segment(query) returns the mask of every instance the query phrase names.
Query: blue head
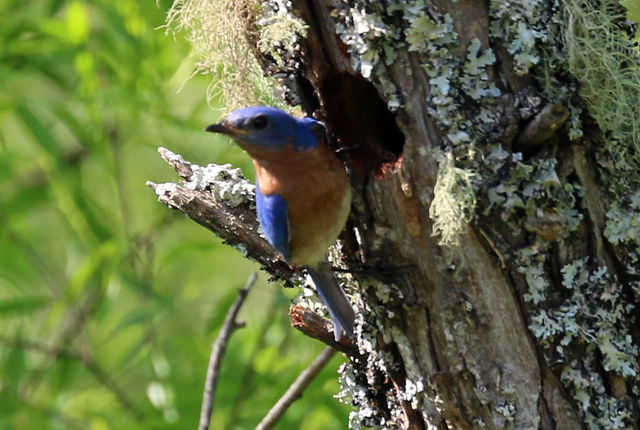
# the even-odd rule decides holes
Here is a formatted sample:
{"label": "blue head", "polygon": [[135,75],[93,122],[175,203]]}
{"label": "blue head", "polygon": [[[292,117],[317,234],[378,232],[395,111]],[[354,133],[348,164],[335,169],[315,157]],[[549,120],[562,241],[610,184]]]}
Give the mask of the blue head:
{"label": "blue head", "polygon": [[255,106],[239,109],[229,114],[220,123],[209,126],[204,130],[229,135],[242,147],[250,153],[252,148],[257,146],[261,149],[277,150],[291,144],[297,149],[303,150],[317,147],[318,143],[313,131],[321,125],[312,118],[297,119],[279,109],[265,106]]}

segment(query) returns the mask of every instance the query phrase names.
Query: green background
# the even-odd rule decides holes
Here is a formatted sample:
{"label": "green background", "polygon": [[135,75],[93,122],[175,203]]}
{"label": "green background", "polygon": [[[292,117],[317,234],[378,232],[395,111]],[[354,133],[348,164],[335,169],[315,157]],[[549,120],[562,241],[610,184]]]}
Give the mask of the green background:
{"label": "green background", "polygon": [[[225,139],[202,132],[203,127],[215,121],[221,113],[205,103],[205,92],[211,76],[188,79],[194,67],[186,40],[166,35],[161,27],[171,1],[106,0],[102,1],[0,0],[0,429],[196,429],[198,421],[203,382],[211,344],[229,306],[256,266],[192,221],[158,203],[145,181],[176,181],[176,174],[160,158],[155,149],[162,145],[196,163],[231,163],[253,176],[248,157]],[[219,382],[212,429],[252,429],[303,368],[324,348],[290,328],[287,315],[289,300],[298,293],[267,282],[263,272],[239,317],[247,321],[247,327],[236,332],[230,341]],[[286,415],[278,429],[346,429],[348,408],[331,397],[339,391],[336,369],[343,360],[339,353]]]}

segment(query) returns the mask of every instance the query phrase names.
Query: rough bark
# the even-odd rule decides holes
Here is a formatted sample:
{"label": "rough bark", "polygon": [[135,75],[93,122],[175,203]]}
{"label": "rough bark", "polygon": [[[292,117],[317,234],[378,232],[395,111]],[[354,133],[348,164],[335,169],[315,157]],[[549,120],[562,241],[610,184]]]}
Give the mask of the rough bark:
{"label": "rough bark", "polygon": [[[535,4],[533,17],[521,3],[460,1],[409,2],[349,2],[294,0],[291,12],[309,26],[290,68],[265,67],[270,74],[288,74],[287,82],[307,113],[324,121],[335,146],[339,147],[351,172],[354,200],[351,216],[342,238],[341,254],[334,253],[334,263],[353,272],[344,278],[359,313],[355,342],[340,347],[352,360],[343,377],[356,411],[351,421],[375,427],[417,429],[431,428],[552,429],[638,428],[638,347],[640,335],[634,323],[638,313],[638,243],[628,239],[612,239],[614,201],[607,192],[622,182],[603,176],[620,174],[597,145],[603,145],[602,127],[575,107],[589,110],[564,62],[553,75],[562,91],[549,91],[539,78],[553,57],[538,33],[530,48],[514,47],[518,37],[503,17],[542,33],[543,18],[562,29],[545,34],[550,38],[563,33],[563,15],[572,13],[551,2]],[[290,279],[293,272],[259,248],[266,244],[256,235],[255,220],[245,206],[212,208],[232,218],[251,222],[223,229],[219,218],[206,215],[211,205],[205,192],[182,199],[183,190],[162,190],[160,198],[233,243],[248,242],[247,252],[280,278]],[[454,232],[454,240],[444,245],[429,211],[445,175],[457,172],[450,205],[466,197],[455,193],[463,174],[471,174],[475,207],[461,207],[459,216],[471,215],[472,221]],[[325,329],[297,309],[291,318],[302,331],[330,343]],[[631,191],[617,201],[630,217],[637,214]],[[436,95],[443,87],[439,76],[452,69],[445,82],[461,87]],[[581,121],[582,138],[570,132],[570,110],[572,126]],[[451,96],[454,109],[438,102],[437,96]],[[188,212],[183,200],[203,206]],[[260,63],[269,65],[268,55]]]}

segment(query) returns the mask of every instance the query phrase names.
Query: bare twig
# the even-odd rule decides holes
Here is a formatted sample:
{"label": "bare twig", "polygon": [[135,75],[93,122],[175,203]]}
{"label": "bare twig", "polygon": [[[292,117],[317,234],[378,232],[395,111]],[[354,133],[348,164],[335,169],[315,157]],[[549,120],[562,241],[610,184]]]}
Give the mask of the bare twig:
{"label": "bare twig", "polygon": [[204,388],[200,419],[198,430],[207,430],[210,424],[213,408],[216,387],[219,376],[219,372],[223,356],[225,352],[227,343],[232,333],[245,324],[236,320],[237,315],[249,292],[257,280],[257,272],[254,272],[249,278],[244,288],[238,291],[238,296],[233,304],[229,309],[227,313],[219,334],[212,347]]}
{"label": "bare twig", "polygon": [[253,383],[253,379],[256,373],[257,366],[255,366],[255,362],[258,358],[260,353],[267,343],[267,331],[271,329],[276,320],[280,315],[276,310],[277,298],[271,301],[266,311],[267,317],[260,327],[260,332],[257,337],[257,341],[253,346],[252,352],[247,357],[247,365],[244,370],[242,375],[239,380],[238,389],[233,402],[233,406],[229,414],[227,422],[231,429],[237,422],[246,400],[251,400],[250,395],[254,390]]}
{"label": "bare twig", "polygon": [[331,322],[309,309],[299,305],[292,305],[289,310],[289,315],[292,326],[307,336],[319,340],[327,345],[332,347],[352,357],[358,356],[359,354],[351,338],[343,337],[339,341],[335,341]]}
{"label": "bare twig", "polygon": [[282,417],[291,404],[296,400],[302,397],[303,392],[335,354],[336,350],[331,347],[326,347],[319,355],[298,377],[290,386],[280,399],[276,403],[257,426],[255,430],[267,430],[273,428]]}

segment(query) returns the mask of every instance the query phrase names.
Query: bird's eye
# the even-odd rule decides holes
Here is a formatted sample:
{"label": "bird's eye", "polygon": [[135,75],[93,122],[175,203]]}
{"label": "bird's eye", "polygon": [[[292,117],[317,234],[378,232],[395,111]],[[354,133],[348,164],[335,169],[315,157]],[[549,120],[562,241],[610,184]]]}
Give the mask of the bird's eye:
{"label": "bird's eye", "polygon": [[260,130],[266,128],[268,124],[268,122],[267,118],[263,115],[258,115],[251,120],[251,127],[257,130]]}

